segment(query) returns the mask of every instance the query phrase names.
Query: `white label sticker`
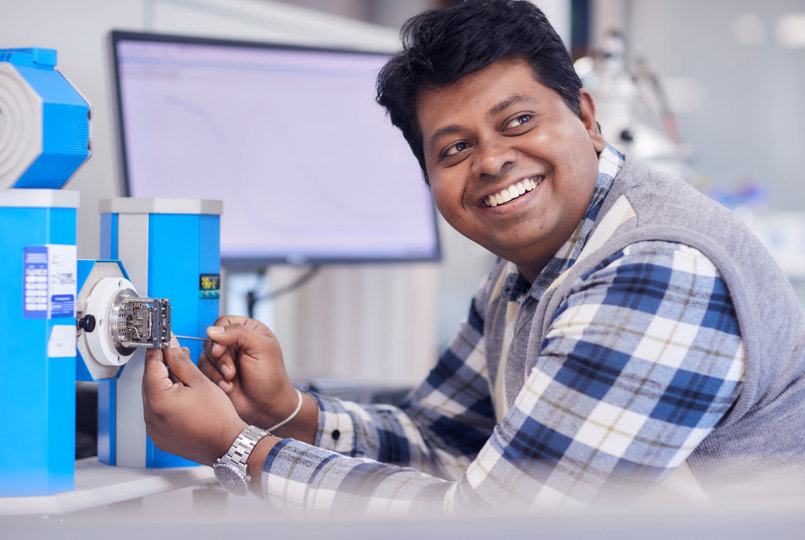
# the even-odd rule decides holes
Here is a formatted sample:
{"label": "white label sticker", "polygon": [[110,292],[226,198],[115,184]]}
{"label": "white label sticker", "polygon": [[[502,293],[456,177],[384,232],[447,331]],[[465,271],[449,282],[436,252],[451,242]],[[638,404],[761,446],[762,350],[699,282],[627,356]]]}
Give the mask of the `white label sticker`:
{"label": "white label sticker", "polygon": [[63,245],[52,244],[47,245],[48,253],[48,298],[50,318],[75,317],[75,304],[77,285],[77,251],[75,245]]}
{"label": "white label sticker", "polygon": [[69,318],[75,317],[75,306],[77,290],[77,258],[75,245],[50,244],[45,246],[29,246],[24,248],[23,265],[23,317],[40,319]]}

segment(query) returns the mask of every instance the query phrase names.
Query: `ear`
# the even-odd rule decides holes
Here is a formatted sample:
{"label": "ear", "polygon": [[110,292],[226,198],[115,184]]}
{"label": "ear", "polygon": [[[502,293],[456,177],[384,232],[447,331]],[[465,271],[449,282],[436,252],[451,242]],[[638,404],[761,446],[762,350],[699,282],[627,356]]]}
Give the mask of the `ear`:
{"label": "ear", "polygon": [[596,152],[601,152],[606,145],[606,141],[601,133],[595,117],[595,106],[594,101],[590,93],[584,89],[580,89],[580,118],[587,131]]}

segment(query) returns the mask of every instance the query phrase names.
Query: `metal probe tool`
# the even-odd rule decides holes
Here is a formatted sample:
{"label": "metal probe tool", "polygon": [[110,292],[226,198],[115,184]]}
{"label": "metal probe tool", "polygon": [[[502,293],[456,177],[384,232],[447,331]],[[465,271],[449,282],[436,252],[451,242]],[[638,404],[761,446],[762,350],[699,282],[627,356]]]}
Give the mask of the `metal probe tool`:
{"label": "metal probe tool", "polygon": [[210,338],[206,338],[191,336],[174,335],[176,334],[173,335],[178,339],[181,339],[198,341],[207,342],[211,342]]}

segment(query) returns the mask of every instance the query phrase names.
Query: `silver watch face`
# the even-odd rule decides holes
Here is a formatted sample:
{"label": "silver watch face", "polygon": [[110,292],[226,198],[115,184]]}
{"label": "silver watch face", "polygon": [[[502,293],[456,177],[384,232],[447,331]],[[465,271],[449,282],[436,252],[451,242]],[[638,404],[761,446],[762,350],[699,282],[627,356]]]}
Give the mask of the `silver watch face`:
{"label": "silver watch face", "polygon": [[222,486],[234,494],[239,495],[246,495],[249,491],[249,484],[250,478],[235,466],[229,463],[218,461],[212,466],[217,480]]}

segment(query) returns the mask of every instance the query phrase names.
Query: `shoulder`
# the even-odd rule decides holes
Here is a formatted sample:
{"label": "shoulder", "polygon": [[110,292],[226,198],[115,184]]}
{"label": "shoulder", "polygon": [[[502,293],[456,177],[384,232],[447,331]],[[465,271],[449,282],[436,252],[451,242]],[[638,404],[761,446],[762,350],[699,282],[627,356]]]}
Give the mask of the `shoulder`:
{"label": "shoulder", "polygon": [[719,314],[718,319],[728,333],[735,335],[739,333],[730,294],[724,280],[715,264],[701,250],[678,242],[650,240],[631,244],[605,258],[579,276],[563,294],[564,302],[557,315],[569,307],[580,305],[610,306],[617,309],[641,312],[654,316],[670,316],[673,312],[675,320],[703,324],[711,318],[708,314],[712,312]]}
{"label": "shoulder", "polygon": [[711,280],[721,277],[717,266],[705,253],[694,247],[680,242],[661,240],[644,240],[630,244],[602,259],[579,275],[578,283],[584,285],[593,284],[597,285],[622,282],[632,282],[636,288],[641,284],[652,284],[657,286],[663,283],[674,286],[684,282],[687,287],[712,289]]}
{"label": "shoulder", "polygon": [[712,260],[700,250],[687,244],[675,241],[661,240],[643,240],[629,244],[599,261],[597,265],[588,270],[582,275],[582,279],[587,279],[591,275],[606,269],[623,274],[628,274],[634,272],[636,268],[649,266],[674,272],[708,276],[718,276],[718,269]]}

